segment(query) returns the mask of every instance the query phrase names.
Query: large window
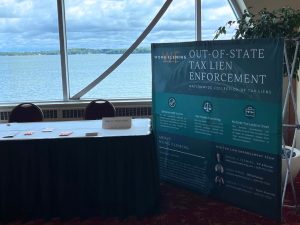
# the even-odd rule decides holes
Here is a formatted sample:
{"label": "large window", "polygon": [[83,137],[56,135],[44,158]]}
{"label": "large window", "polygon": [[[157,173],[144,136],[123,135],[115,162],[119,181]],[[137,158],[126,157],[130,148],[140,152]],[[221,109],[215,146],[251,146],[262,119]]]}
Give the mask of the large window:
{"label": "large window", "polygon": [[60,58],[58,53],[59,45],[57,14],[57,7],[52,0],[32,0],[28,1],[6,0],[0,0],[0,82],[1,86],[0,91],[0,102],[48,101],[51,100],[62,100],[62,91],[60,65]]}
{"label": "large window", "polygon": [[[149,24],[163,4],[166,0],[149,1],[133,0],[113,1],[107,0],[81,1],[67,0],[66,5],[67,39],[69,51],[69,69],[71,97],[96,78],[118,59],[125,50],[133,43]],[[174,1],[157,25],[147,37],[140,45],[137,54],[132,54],[113,72],[93,89],[83,96],[83,98],[132,99],[143,98],[151,98],[151,67],[150,44],[154,42],[163,42],[190,41],[195,40],[195,5],[194,1],[188,0],[182,0],[180,1]],[[79,52],[79,48],[83,52],[89,53],[95,52],[98,54],[73,54]]]}
{"label": "large window", "polygon": [[[0,0],[0,81],[1,85],[0,94],[0,103],[35,101],[57,101],[68,100],[62,96],[73,96],[94,80],[115,62],[131,45],[140,35],[159,11],[166,0],[65,0],[65,23],[58,24],[57,17],[61,15],[57,9],[57,1],[49,0]],[[151,62],[150,51],[151,43],[166,42],[182,42],[195,40],[195,0],[174,0],[166,12],[151,32],[138,47],[137,52],[131,55],[116,69],[95,87],[82,96],[81,99],[97,98],[116,99],[138,99],[151,98]],[[217,28],[234,17],[227,0],[202,0],[202,40],[211,40]],[[59,47],[63,36],[67,43],[68,66],[64,67],[67,71],[65,81],[69,82],[70,92],[63,95],[61,65],[61,59]],[[66,33],[59,33],[59,26],[62,27],[66,24]]]}
{"label": "large window", "polygon": [[[202,40],[211,40],[214,38],[216,30],[221,26],[223,26],[230,20],[236,20],[236,18],[228,2],[228,0],[202,0],[201,10],[202,20],[202,27],[201,25],[202,33]],[[225,35],[219,37],[221,38],[218,39],[231,39],[233,35],[233,29]]]}

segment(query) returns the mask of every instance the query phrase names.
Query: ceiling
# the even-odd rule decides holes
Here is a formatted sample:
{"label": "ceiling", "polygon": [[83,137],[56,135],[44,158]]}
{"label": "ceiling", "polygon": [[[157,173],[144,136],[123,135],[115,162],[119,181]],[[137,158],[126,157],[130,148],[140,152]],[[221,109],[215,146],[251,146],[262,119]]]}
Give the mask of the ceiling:
{"label": "ceiling", "polygon": [[235,12],[237,16],[241,15],[244,10],[245,9],[251,7],[250,11],[255,14],[259,11],[264,8],[268,8],[266,9],[271,10],[278,8],[286,7],[290,7],[294,9],[300,9],[300,1],[298,0],[228,0],[228,1],[235,10]]}

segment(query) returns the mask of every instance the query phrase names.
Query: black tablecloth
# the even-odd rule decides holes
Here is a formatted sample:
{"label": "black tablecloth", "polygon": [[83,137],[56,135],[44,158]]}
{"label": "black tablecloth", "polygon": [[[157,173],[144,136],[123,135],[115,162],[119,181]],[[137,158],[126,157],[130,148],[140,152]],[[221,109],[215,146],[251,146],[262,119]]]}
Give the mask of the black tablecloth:
{"label": "black tablecloth", "polygon": [[159,184],[157,160],[154,145],[153,134],[142,136],[83,138],[1,141],[0,146],[0,220],[5,221],[19,219],[28,219],[39,218],[48,219],[53,217],[68,218],[76,217],[109,216],[125,217],[129,215],[144,216],[156,212],[159,207]]}

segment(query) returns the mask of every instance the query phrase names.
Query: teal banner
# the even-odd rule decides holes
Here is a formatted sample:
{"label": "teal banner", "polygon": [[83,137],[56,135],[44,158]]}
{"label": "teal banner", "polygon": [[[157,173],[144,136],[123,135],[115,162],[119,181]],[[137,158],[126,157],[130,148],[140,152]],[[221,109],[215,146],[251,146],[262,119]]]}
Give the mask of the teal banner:
{"label": "teal banner", "polygon": [[243,208],[277,220],[281,220],[281,190],[282,108],[283,45],[283,39],[255,39],[249,40],[209,41],[178,43],[152,44],[153,104],[153,125],[160,162],[160,174],[162,179],[222,200]]}

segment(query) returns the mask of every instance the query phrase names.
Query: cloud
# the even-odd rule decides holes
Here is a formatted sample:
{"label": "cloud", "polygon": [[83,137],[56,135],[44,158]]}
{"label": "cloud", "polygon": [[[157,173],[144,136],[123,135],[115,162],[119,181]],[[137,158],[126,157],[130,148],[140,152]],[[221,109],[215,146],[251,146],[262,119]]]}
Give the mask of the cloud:
{"label": "cloud", "polygon": [[32,8],[33,7],[33,3],[32,1],[20,0],[19,1],[15,0],[1,0],[0,3],[0,18],[19,18],[26,15]]}
{"label": "cloud", "polygon": [[[68,47],[73,48],[127,48],[133,43],[154,17],[166,0],[65,0],[67,36],[68,38]],[[10,50],[21,51],[30,49],[33,50],[51,50],[58,49],[59,36],[58,33],[57,10],[56,1],[26,0],[0,0],[0,34],[1,40],[0,51],[6,51]],[[195,0],[173,0],[171,5],[161,20],[142,44],[142,46],[148,46],[153,42],[164,42],[187,41],[195,40]],[[211,39],[211,37],[217,28],[225,23],[224,18],[231,19],[233,15],[228,5],[227,0],[203,0],[202,6],[203,10],[203,37]]]}

